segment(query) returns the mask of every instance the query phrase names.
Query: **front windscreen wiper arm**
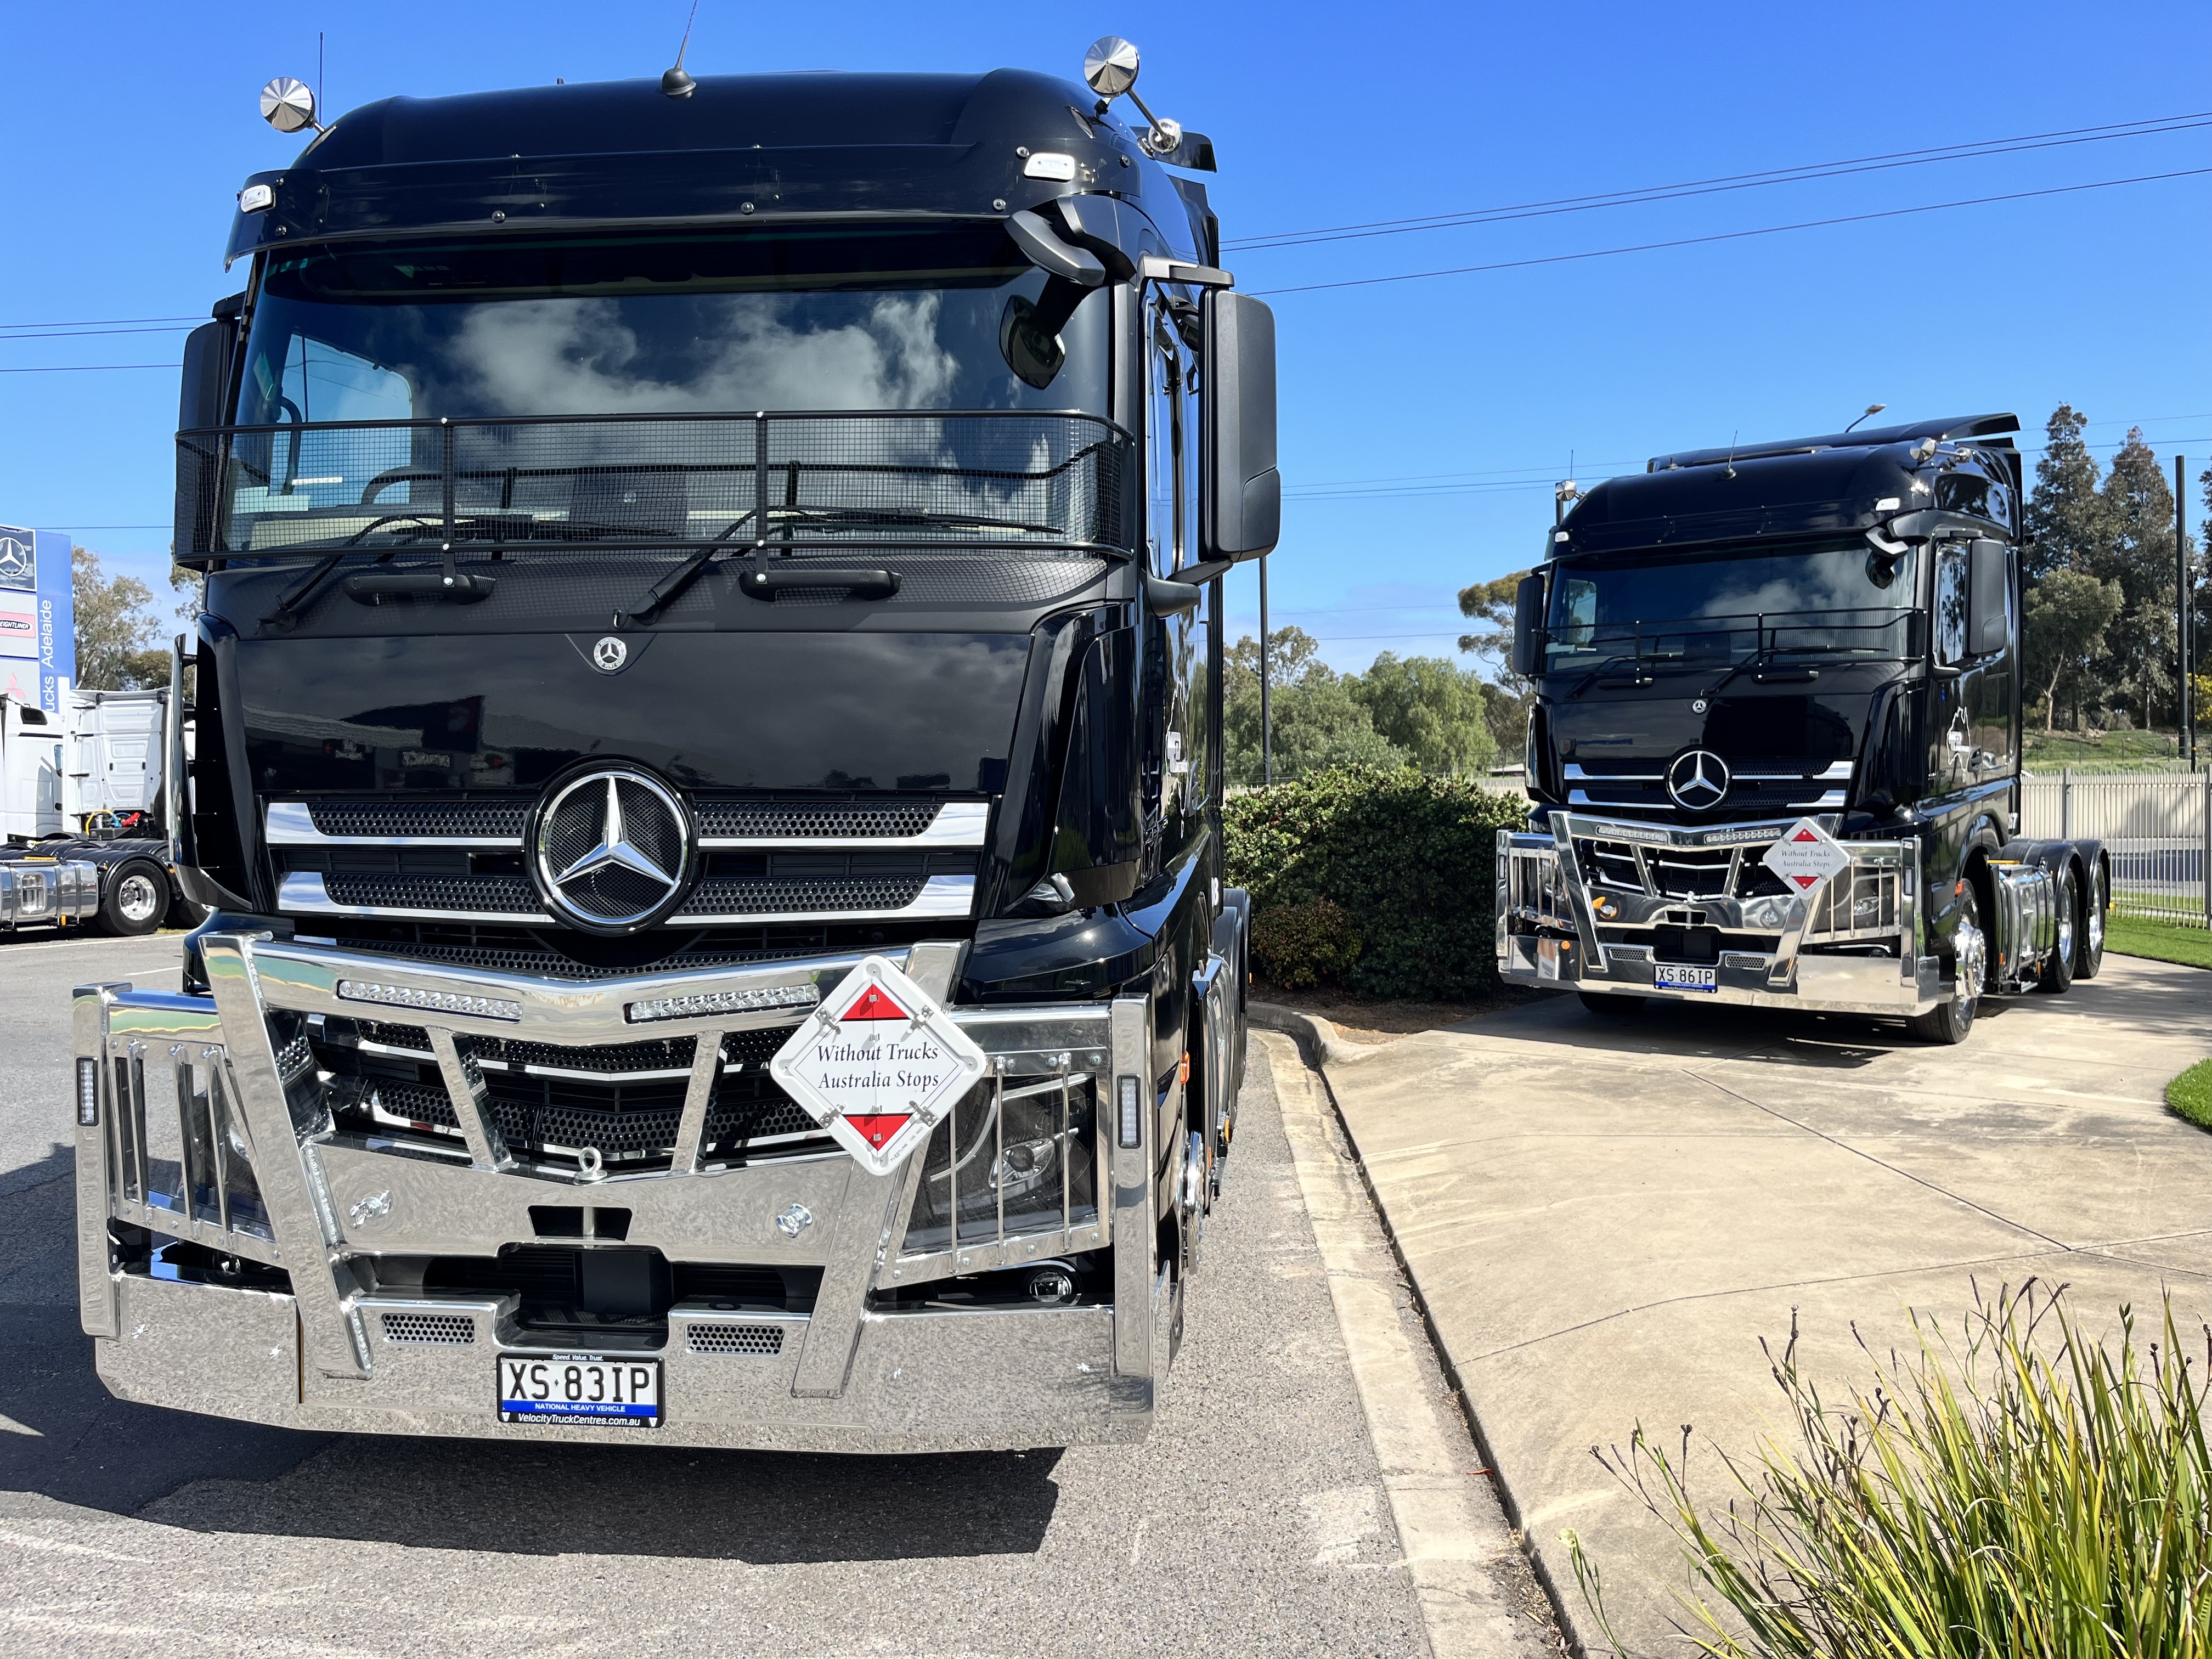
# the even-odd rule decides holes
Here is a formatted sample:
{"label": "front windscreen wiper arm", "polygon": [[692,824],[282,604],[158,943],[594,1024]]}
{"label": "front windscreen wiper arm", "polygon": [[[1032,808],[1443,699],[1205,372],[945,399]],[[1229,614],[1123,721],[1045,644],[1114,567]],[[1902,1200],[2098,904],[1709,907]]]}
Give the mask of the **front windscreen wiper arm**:
{"label": "front windscreen wiper arm", "polygon": [[1616,653],[1590,669],[1568,696],[1571,700],[1580,696],[1607,672],[1623,663],[1633,664],[1634,669],[1633,679],[1627,683],[1638,688],[1655,683],[1652,678],[1644,671],[1645,663],[1663,660],[1679,660],[1680,653]]}

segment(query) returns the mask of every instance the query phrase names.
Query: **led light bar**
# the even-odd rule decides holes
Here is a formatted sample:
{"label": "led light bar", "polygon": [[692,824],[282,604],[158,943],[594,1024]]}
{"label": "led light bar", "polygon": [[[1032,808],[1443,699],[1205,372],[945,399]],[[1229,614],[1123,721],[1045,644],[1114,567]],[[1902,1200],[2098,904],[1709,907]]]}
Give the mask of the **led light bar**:
{"label": "led light bar", "polygon": [[342,1000],[519,1022],[523,1015],[520,1002],[459,993],[429,991],[372,981],[341,979],[337,985],[337,995]]}
{"label": "led light bar", "polygon": [[811,983],[792,986],[694,994],[642,1000],[626,1005],[626,1018],[631,1024],[726,1013],[751,1012],[780,1009],[809,1009],[821,1002],[821,991]]}
{"label": "led light bar", "polygon": [[96,1060],[80,1057],[77,1061],[77,1121],[81,1126],[92,1127],[99,1123],[99,1088],[98,1063]]}

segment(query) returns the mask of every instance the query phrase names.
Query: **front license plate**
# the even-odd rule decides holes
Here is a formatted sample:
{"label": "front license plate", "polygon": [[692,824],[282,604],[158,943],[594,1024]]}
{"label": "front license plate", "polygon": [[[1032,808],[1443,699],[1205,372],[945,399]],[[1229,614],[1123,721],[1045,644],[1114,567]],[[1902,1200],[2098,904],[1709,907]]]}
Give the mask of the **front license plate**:
{"label": "front license plate", "polygon": [[1658,964],[1655,969],[1655,985],[1660,988],[1715,992],[1717,988],[1717,969],[1711,967]]}
{"label": "front license plate", "polygon": [[659,1426],[661,1419],[661,1364],[656,1359],[582,1355],[501,1355],[497,1358],[496,1401],[501,1420],[507,1423],[544,1422],[649,1428]]}

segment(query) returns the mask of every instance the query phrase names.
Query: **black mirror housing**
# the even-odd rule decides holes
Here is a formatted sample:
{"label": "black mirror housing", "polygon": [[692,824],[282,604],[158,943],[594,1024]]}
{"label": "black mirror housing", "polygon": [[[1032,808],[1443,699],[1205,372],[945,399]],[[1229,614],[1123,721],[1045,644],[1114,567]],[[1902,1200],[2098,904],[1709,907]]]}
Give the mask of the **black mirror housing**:
{"label": "black mirror housing", "polygon": [[1542,633],[1544,623],[1545,581],[1540,571],[1524,577],[1516,590],[1510,666],[1513,673],[1522,678],[1534,678],[1540,671],[1542,654]]}
{"label": "black mirror housing", "polygon": [[1206,435],[1202,555],[1207,559],[1249,560],[1272,551],[1280,538],[1281,485],[1277,465],[1277,398],[1274,319],[1271,309],[1258,300],[1231,291],[1211,290],[1204,300],[1203,410]]}
{"label": "black mirror housing", "polygon": [[[219,445],[216,440],[184,435],[224,424],[238,327],[236,310],[192,330],[185,344],[180,381],[173,548],[178,556],[208,553],[212,532]],[[226,301],[219,311],[233,305]]]}
{"label": "black mirror housing", "polygon": [[1975,656],[1990,655],[2005,649],[2010,630],[2009,602],[2009,547],[2002,541],[1984,538],[1971,544],[1968,592],[1967,641],[1969,652]]}

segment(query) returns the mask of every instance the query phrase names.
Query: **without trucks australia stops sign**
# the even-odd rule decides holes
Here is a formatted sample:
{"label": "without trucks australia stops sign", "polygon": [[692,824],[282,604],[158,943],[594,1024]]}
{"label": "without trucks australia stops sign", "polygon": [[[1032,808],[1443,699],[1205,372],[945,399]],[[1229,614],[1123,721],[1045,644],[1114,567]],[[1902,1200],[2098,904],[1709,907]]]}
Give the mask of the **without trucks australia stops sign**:
{"label": "without trucks australia stops sign", "polygon": [[887,1176],[923,1142],[963,1094],[984,1074],[986,1056],[930,997],[890,962],[872,954],[862,960],[769,1061],[772,1078],[870,1172]]}
{"label": "without trucks australia stops sign", "polygon": [[1849,855],[1834,839],[1809,818],[1801,818],[1772,845],[1761,861],[1794,892],[1806,895],[1849,862]]}

